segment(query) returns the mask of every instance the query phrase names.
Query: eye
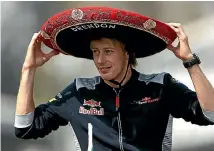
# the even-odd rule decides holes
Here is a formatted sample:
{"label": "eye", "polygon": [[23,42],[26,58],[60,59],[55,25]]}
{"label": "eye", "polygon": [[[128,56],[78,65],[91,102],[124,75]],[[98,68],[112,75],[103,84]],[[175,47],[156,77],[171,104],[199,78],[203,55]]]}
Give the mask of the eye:
{"label": "eye", "polygon": [[111,54],[113,51],[111,49],[107,49],[106,51],[105,49],[105,54]]}
{"label": "eye", "polygon": [[98,54],[100,52],[96,49],[94,49],[92,50],[93,54]]}

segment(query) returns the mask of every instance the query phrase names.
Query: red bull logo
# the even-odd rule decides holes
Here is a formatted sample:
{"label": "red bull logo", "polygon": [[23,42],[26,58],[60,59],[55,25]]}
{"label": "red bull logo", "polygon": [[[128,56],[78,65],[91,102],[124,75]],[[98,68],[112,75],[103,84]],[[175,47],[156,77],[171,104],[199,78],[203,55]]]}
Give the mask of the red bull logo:
{"label": "red bull logo", "polygon": [[90,100],[84,100],[84,104],[82,105],[87,105],[93,108],[96,107],[101,107],[101,102],[98,102],[92,99]]}
{"label": "red bull logo", "polygon": [[101,108],[99,110],[95,108],[86,109],[82,106],[80,106],[79,111],[79,113],[83,114],[96,115],[104,115],[104,110],[105,109]]}
{"label": "red bull logo", "polygon": [[[83,114],[96,115],[104,115],[104,108],[101,108],[101,102],[96,101],[92,99],[90,100],[84,100],[83,106],[80,106],[79,111],[79,113]],[[89,106],[89,108],[87,107],[85,106]],[[96,108],[98,107],[99,109]]]}

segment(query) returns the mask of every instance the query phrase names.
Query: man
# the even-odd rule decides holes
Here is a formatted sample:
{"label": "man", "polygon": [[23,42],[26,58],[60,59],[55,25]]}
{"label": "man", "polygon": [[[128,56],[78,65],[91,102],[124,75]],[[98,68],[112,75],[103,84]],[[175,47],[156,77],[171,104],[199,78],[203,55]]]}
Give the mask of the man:
{"label": "man", "polygon": [[179,39],[179,44],[176,48],[169,44],[167,48],[173,52],[177,58],[183,61],[190,75],[195,88],[196,92],[189,90],[186,86],[181,83],[176,81],[169,73],[164,73],[148,75],[140,73],[134,69],[136,63],[135,52],[131,51],[125,43],[116,38],[94,36],[90,42],[90,47],[95,65],[101,75],[93,78],[77,78],[61,92],[55,96],[52,100],[35,108],[33,96],[33,82],[36,69],[44,64],[50,59],[60,53],[55,50],[47,54],[42,53],[41,48],[41,41],[39,37],[40,33],[35,33],[28,47],[26,58],[22,70],[22,74],[17,101],[16,115],[15,124],[16,136],[23,139],[34,139],[41,138],[49,134],[53,130],[57,130],[59,126],[63,126],[70,123],[74,129],[77,149],[84,151],[93,149],[96,151],[120,151],[150,151],[171,150],[171,136],[168,132],[171,128],[171,115],[176,118],[181,118],[194,124],[203,125],[209,125],[214,124],[214,89],[201,70],[199,66],[200,61],[192,52],[189,46],[187,37],[181,25],[177,23],[171,23],[167,25],[176,32]]}

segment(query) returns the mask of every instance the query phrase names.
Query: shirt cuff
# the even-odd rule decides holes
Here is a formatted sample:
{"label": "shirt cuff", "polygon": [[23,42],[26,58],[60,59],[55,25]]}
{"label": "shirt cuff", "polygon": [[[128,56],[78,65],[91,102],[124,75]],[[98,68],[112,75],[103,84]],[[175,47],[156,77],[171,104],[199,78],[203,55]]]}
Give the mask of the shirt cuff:
{"label": "shirt cuff", "polygon": [[203,113],[207,119],[208,118],[211,122],[214,122],[214,111],[207,111],[203,110]]}
{"label": "shirt cuff", "polygon": [[19,128],[26,128],[30,126],[33,122],[34,116],[34,112],[35,111],[31,112],[25,115],[15,115],[15,122],[14,127]]}

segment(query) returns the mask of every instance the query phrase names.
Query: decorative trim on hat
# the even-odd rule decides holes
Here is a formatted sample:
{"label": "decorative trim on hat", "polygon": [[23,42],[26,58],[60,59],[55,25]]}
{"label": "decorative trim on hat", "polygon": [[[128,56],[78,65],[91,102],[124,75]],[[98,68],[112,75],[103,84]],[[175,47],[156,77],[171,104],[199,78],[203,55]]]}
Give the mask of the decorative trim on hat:
{"label": "decorative trim on hat", "polygon": [[[102,7],[84,7],[82,8],[68,9],[53,16],[47,20],[43,26],[41,35],[44,41],[43,42],[49,47],[56,50],[60,51],[65,54],[69,55],[73,52],[66,53],[67,50],[62,50],[58,44],[56,39],[58,34],[64,30],[69,31],[69,34],[81,31],[80,33],[82,33],[86,30],[94,29],[99,28],[105,31],[105,28],[111,28],[117,30],[117,28],[122,29],[125,27],[130,27],[130,29],[137,29],[132,32],[138,36],[138,31],[143,33],[144,32],[154,36],[153,40],[160,39],[159,43],[157,42],[158,45],[151,49],[151,53],[162,51],[164,44],[171,44],[177,36],[175,32],[171,28],[165,24],[159,21],[146,16],[141,15],[136,13],[118,9],[114,8]],[[73,36],[72,39],[76,39]],[[162,39],[162,45],[160,43]],[[91,35],[86,35],[89,36]]]}
{"label": "decorative trim on hat", "polygon": [[151,19],[148,19],[147,21],[143,23],[145,29],[146,29],[150,30],[155,28],[156,26],[156,22]]}
{"label": "decorative trim on hat", "polygon": [[[156,24],[155,22],[145,22],[146,25],[144,25],[143,23],[144,27],[140,26],[142,27],[137,27],[137,26],[133,24],[129,24],[124,22],[119,22],[110,20],[107,22],[106,23],[104,19],[103,21],[93,21],[93,22],[91,21],[82,23],[82,22],[78,24],[77,22],[75,25],[73,25],[65,24],[57,28],[53,31],[51,36],[52,38],[50,39],[51,41],[52,46],[56,49],[58,49],[64,53],[68,54],[62,50],[57,44],[56,39],[56,35],[57,37],[58,33],[67,28],[70,28],[75,26],[79,26],[87,24],[105,24],[118,25],[127,26],[137,29],[142,30],[151,34],[161,39],[167,43],[167,44],[171,42],[170,41],[168,38],[162,36],[157,32],[151,29],[155,28]],[[146,26],[146,29],[145,27]]]}
{"label": "decorative trim on hat", "polygon": [[74,9],[73,11],[72,9],[72,14],[71,15],[73,19],[78,20],[83,18],[83,11],[80,9]]}

